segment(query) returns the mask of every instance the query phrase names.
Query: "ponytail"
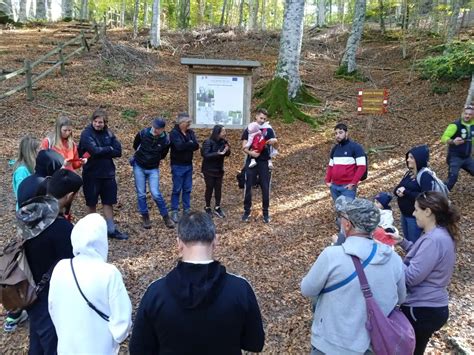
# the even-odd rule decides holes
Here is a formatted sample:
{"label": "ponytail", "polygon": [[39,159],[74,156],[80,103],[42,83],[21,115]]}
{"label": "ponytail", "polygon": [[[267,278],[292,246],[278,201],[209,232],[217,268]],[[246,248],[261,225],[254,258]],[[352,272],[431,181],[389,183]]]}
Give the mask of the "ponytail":
{"label": "ponytail", "polygon": [[460,215],[459,211],[445,195],[439,192],[433,191],[430,191],[419,194],[416,200],[420,208],[424,210],[429,208],[435,217],[437,225],[446,228],[451,237],[456,243],[460,242],[462,238],[459,227]]}

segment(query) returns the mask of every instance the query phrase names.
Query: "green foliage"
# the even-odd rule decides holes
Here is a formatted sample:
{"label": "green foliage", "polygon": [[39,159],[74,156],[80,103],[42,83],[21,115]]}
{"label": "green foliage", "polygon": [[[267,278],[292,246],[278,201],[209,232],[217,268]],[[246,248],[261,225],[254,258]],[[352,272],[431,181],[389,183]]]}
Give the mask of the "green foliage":
{"label": "green foliage", "polygon": [[451,92],[451,88],[449,85],[445,85],[435,84],[432,87],[432,93],[440,95],[447,94],[450,90]]}
{"label": "green foliage", "polygon": [[470,77],[474,69],[474,42],[454,42],[446,47],[445,45],[432,47],[431,50],[436,53],[444,53],[436,56],[430,56],[417,62],[417,68],[420,70],[422,79],[441,80],[458,80]]}
{"label": "green foliage", "polygon": [[139,112],[137,110],[131,109],[124,109],[121,113],[121,117],[125,120],[130,123],[134,122],[134,118],[138,116]]}
{"label": "green foliage", "polygon": [[288,83],[285,79],[276,77],[270,81],[260,90],[256,92],[255,96],[264,100],[257,106],[266,108],[270,115],[278,114],[282,116],[283,122],[288,123],[292,123],[296,119],[300,120],[307,123],[313,127],[317,127],[319,123],[316,119],[302,112],[297,106],[298,103],[303,103],[303,102],[316,104],[320,102],[308,93],[305,87],[303,85],[295,100],[291,101],[288,97]]}
{"label": "green foliage", "polygon": [[91,92],[97,94],[108,93],[112,92],[120,87],[120,83],[109,78],[100,78],[100,77],[91,82],[90,90]]}
{"label": "green foliage", "polygon": [[346,64],[342,66],[338,67],[338,68],[335,73],[335,77],[339,79],[344,79],[353,82],[364,82],[368,81],[368,78],[364,76],[357,70],[351,73],[348,73]]}

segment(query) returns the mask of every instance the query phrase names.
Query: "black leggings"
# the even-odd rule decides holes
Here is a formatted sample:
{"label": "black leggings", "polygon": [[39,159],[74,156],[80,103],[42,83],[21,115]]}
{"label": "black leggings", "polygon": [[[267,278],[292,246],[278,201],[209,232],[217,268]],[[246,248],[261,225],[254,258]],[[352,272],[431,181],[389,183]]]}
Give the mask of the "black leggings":
{"label": "black leggings", "polygon": [[423,355],[426,347],[433,333],[438,330],[447,322],[449,315],[448,306],[440,307],[416,307],[404,306],[402,305],[401,309],[412,325],[414,329],[416,338],[416,345],[414,355]]}
{"label": "black leggings", "polygon": [[210,207],[211,203],[211,198],[214,191],[215,202],[215,206],[220,206],[221,200],[222,188],[223,176],[218,177],[209,175],[205,173],[204,174],[204,178],[206,187],[205,192],[205,199],[206,207]]}

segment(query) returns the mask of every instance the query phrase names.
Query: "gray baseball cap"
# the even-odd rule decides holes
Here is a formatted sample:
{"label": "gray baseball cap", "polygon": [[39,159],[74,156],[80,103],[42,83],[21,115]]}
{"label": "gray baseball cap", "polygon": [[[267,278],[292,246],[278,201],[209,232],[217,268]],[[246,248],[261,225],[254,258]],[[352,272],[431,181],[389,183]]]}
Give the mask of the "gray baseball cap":
{"label": "gray baseball cap", "polygon": [[360,198],[350,199],[344,196],[340,196],[335,200],[336,210],[339,214],[342,214],[350,220],[355,227],[368,233],[372,233],[377,227],[380,221],[380,211],[374,204],[374,203],[366,199]]}

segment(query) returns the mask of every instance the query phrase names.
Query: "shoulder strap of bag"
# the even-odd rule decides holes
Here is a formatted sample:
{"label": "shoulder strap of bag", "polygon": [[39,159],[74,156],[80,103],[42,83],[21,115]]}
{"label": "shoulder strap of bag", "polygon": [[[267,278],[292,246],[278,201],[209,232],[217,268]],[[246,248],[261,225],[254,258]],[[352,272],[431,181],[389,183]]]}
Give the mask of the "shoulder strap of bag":
{"label": "shoulder strap of bag", "polygon": [[[361,287],[363,294],[366,299],[372,297],[372,293],[369,284],[359,258],[355,256],[351,255],[352,260],[355,266],[356,271]],[[376,244],[374,244],[375,246],[376,248]]]}
{"label": "shoulder strap of bag", "polygon": [[[357,277],[357,272],[355,271],[345,279],[344,280],[329,287],[323,289],[320,293],[321,294],[331,292],[335,290],[344,286],[350,282],[356,277]],[[362,267],[364,268],[368,265],[375,255],[376,253],[377,245],[378,244],[374,243],[371,253],[367,259],[362,263]]]}
{"label": "shoulder strap of bag", "polygon": [[109,320],[109,316],[97,309],[86,297],[82,291],[78,283],[76,275],[74,269],[73,264],[73,260],[71,257],[70,262],[70,264],[73,276],[76,284],[80,293],[90,308],[96,312],[101,318],[108,322]]}

